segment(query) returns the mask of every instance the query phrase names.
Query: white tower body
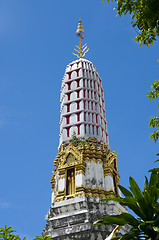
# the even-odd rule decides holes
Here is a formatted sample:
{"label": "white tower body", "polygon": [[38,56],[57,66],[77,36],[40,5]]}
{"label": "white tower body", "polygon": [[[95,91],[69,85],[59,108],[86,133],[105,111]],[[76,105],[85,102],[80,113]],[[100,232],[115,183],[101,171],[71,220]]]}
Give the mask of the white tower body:
{"label": "white tower body", "polygon": [[[53,240],[104,240],[109,235],[113,228],[112,226],[106,229],[102,226],[92,226],[92,223],[105,215],[118,214],[127,210],[119,204],[112,201],[102,201],[100,200],[113,193],[121,196],[118,187],[120,177],[117,168],[117,154],[109,148],[109,144],[106,118],[105,111],[105,104],[102,83],[97,70],[91,62],[83,58],[88,50],[86,45],[82,46],[82,39],[84,35],[84,30],[80,19],[76,33],[80,39],[80,43],[74,53],[79,59],[67,65],[62,82],[60,101],[61,106],[60,115],[60,140],[58,153],[54,161],[54,168],[53,175],[51,179],[52,191],[52,197],[51,206],[48,213],[45,218],[47,223],[42,235],[50,236]],[[123,226],[120,230],[121,234],[127,232],[127,227]]]}
{"label": "white tower body", "polygon": [[60,104],[61,102],[60,121],[60,145],[65,142],[71,139],[74,131],[77,138],[83,137],[86,138],[93,137],[101,140],[108,145],[109,145],[107,126],[106,118],[105,113],[105,103],[102,85],[102,83],[97,70],[93,64],[89,61],[85,59],[79,59],[74,61],[67,66],[62,82],[61,91]]}
{"label": "white tower body", "polygon": [[[51,181],[52,189],[52,195],[51,206],[46,218],[47,223],[45,228],[43,234],[51,237],[56,240],[97,240],[104,240],[114,228],[105,229],[101,226],[91,226],[92,223],[100,218],[104,215],[118,214],[127,210],[118,203],[112,202],[101,202],[101,198],[105,198],[105,193],[114,193],[121,195],[117,186],[120,178],[117,167],[117,155],[109,147],[107,124],[105,114],[104,94],[100,77],[97,70],[91,62],[85,59],[79,59],[69,64],[66,68],[62,83],[60,101],[61,105],[60,116],[60,142],[57,156],[54,161],[54,169]],[[125,233],[128,227],[122,227],[121,233]],[[73,133],[76,133],[75,141],[73,141]],[[69,193],[70,185],[73,190]],[[73,176],[70,184],[71,174]]]}

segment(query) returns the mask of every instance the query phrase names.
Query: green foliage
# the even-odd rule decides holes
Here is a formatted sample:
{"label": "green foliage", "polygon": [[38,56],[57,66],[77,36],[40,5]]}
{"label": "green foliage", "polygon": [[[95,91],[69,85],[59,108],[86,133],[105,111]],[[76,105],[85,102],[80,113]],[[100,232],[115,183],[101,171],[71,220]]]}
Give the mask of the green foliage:
{"label": "green foliage", "polygon": [[[159,36],[159,0],[106,0],[109,2],[107,3],[113,2],[113,1],[117,3],[117,7],[115,8],[117,12],[117,15],[122,16],[127,14],[128,13],[132,17],[132,21],[131,23],[133,28],[137,27],[139,32],[138,33],[134,40],[140,43],[140,46],[144,45],[148,46],[151,44],[153,45],[154,41],[156,41],[156,37]],[[149,126],[153,128],[158,128],[152,134],[151,132],[150,138],[156,143],[159,139],[159,117],[155,116],[156,117],[151,117],[149,120]],[[157,80],[152,84],[151,89],[152,89],[147,95],[147,97],[151,100],[153,100],[158,99],[159,95],[159,80]],[[159,108],[159,103],[158,106]]]}
{"label": "green foliage", "polygon": [[[12,227],[7,227],[5,224],[5,228],[0,228],[0,240],[21,240],[20,236],[18,235],[13,234],[17,231],[12,230]],[[52,240],[52,238],[45,236],[37,236],[32,240]],[[23,240],[27,240],[25,236],[23,239]]]}
{"label": "green foliage", "polygon": [[[131,23],[133,28],[137,27],[139,32],[138,33],[134,40],[140,43],[140,46],[144,45],[148,46],[151,44],[153,44],[156,39],[157,36],[159,36],[159,1],[157,0],[113,0],[118,3],[116,8],[115,8],[117,11],[117,15],[122,16],[122,15],[126,15],[128,13],[130,14],[132,18],[132,22]],[[110,0],[106,0],[108,1],[109,4]],[[112,2],[114,1],[112,0],[110,1]]]}
{"label": "green foliage", "polygon": [[[152,134],[151,132],[150,138],[156,143],[158,141],[159,137],[159,117],[157,116],[153,116],[155,117],[151,117],[149,120],[149,126],[153,128],[157,128]],[[155,82],[151,85],[151,89],[152,89],[147,95],[147,97],[151,100],[155,100],[159,98],[159,80],[155,80]],[[158,107],[159,109],[159,105],[158,103]],[[159,111],[158,112],[159,114]]]}
{"label": "green foliage", "polygon": [[74,146],[77,146],[78,144],[78,140],[76,136],[76,132],[74,131],[71,137],[72,137],[71,141]]}
{"label": "green foliage", "polygon": [[154,100],[159,98],[159,80],[155,80],[155,82],[151,85],[151,89],[152,89],[147,95],[147,96],[150,100]]}
{"label": "green foliage", "polygon": [[125,197],[120,197],[114,194],[111,198],[104,199],[104,201],[114,201],[119,203],[130,208],[134,212],[137,217],[135,217],[130,214],[125,212],[118,215],[111,215],[103,217],[93,224],[103,224],[107,226],[112,224],[116,224],[120,226],[127,224],[131,225],[130,232],[120,237],[113,238],[123,240],[128,239],[144,239],[150,240],[159,239],[159,202],[158,204],[159,196],[159,168],[155,168],[150,170],[151,174],[149,182],[146,176],[145,178],[144,191],[141,191],[138,185],[135,180],[131,176],[129,179],[130,186],[130,190],[127,189],[120,185],[119,184],[119,188]]}
{"label": "green foliage", "polygon": [[77,138],[76,136],[76,132],[74,131],[71,137],[72,137],[71,141],[74,146],[82,145],[83,146],[88,143],[86,141],[84,138]]}
{"label": "green foliage", "polygon": [[[159,160],[158,158],[155,162],[155,163],[158,162],[159,162]],[[155,155],[159,157],[159,153],[158,153]]]}
{"label": "green foliage", "polygon": [[[12,227],[7,227],[5,224],[5,228],[0,228],[0,240],[21,240],[19,235],[17,235],[13,234],[17,231],[12,230]],[[26,237],[24,237],[23,240],[26,240]]]}
{"label": "green foliage", "polygon": [[52,238],[45,236],[39,236],[41,237],[37,236],[32,240],[52,240]]}

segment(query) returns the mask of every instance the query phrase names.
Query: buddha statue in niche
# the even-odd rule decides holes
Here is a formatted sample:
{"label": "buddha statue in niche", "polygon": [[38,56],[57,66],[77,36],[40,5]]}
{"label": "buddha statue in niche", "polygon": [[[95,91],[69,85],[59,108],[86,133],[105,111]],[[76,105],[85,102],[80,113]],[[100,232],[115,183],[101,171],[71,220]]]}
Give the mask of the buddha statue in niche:
{"label": "buddha statue in niche", "polygon": [[67,171],[66,188],[66,195],[71,195],[75,194],[75,169],[73,168],[69,169]]}

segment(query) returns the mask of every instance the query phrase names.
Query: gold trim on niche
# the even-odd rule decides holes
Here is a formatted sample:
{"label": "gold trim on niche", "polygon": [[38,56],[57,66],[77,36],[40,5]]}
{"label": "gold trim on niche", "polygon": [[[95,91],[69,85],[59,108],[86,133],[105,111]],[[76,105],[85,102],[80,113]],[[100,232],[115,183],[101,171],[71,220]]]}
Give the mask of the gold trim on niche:
{"label": "gold trim on niche", "polygon": [[65,174],[61,174],[61,176],[59,173],[59,179],[65,178]]}
{"label": "gold trim on niche", "polygon": [[77,174],[81,174],[85,175],[85,173],[84,169],[80,169],[76,170],[76,176]]}
{"label": "gold trim on niche", "polygon": [[[71,196],[71,197],[75,195],[76,189],[76,169],[75,168],[68,168],[66,169],[65,170],[65,185],[64,196],[66,197]],[[68,176],[68,171],[70,170],[72,169],[73,169],[73,171],[71,172],[71,171],[70,171],[71,173],[74,172],[74,176],[73,179],[74,177],[73,181],[71,180],[73,182],[69,183],[71,184],[70,187],[74,189],[71,190],[71,193],[73,190],[73,193],[69,194],[67,194],[67,188],[69,188],[69,186],[67,186],[68,182],[67,180]],[[69,193],[69,190],[68,191]]]}
{"label": "gold trim on niche", "polygon": [[[115,181],[116,185],[119,182],[120,176],[118,172],[117,165],[117,154],[115,154],[115,151],[111,151],[106,144],[99,140],[94,138],[89,138],[91,139],[86,139],[86,144],[84,145],[79,145],[75,146],[70,142],[67,146],[67,144],[64,146],[60,146],[59,151],[56,158],[55,159],[55,168],[53,176],[51,180],[52,188],[56,185],[54,184],[55,180],[53,180],[53,179],[58,172],[59,176],[59,180],[61,178],[65,178],[65,190],[66,188],[66,175],[67,169],[72,168],[76,169],[75,170],[75,182],[76,180],[77,174],[81,174],[85,175],[86,167],[86,163],[88,162],[92,162],[96,163],[103,164],[103,168],[104,176],[109,175],[112,177],[115,177]],[[101,198],[102,194],[103,193],[99,191],[101,190],[89,190],[85,188],[80,190],[76,188],[75,193],[74,195],[70,195],[70,199],[71,197],[75,197],[78,195],[91,196],[95,197],[99,195]],[[70,161],[68,161],[69,154],[71,155],[72,153],[72,157],[70,157]],[[57,199],[62,199],[60,195]],[[65,191],[63,197],[66,197]],[[58,194],[57,192],[56,197]],[[69,195],[66,196],[68,197]]]}

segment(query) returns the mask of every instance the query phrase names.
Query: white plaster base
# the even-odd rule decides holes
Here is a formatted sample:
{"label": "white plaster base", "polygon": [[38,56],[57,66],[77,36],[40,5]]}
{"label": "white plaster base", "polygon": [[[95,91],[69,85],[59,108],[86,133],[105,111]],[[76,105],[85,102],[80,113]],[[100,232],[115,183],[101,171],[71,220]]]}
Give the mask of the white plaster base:
{"label": "white plaster base", "polygon": [[[78,197],[54,203],[51,207],[48,214],[46,215],[46,219],[47,223],[45,228],[43,234],[51,237],[55,240],[88,240],[92,239],[97,240],[104,240],[110,233],[115,227],[111,226],[105,230],[103,226],[91,226],[91,224],[100,218],[105,215],[115,214],[119,214],[119,208],[122,212],[127,210],[120,205],[112,201],[106,202],[101,202],[99,198],[88,198],[84,196],[82,197]],[[127,227],[123,227],[121,231],[124,233],[129,229]]]}

